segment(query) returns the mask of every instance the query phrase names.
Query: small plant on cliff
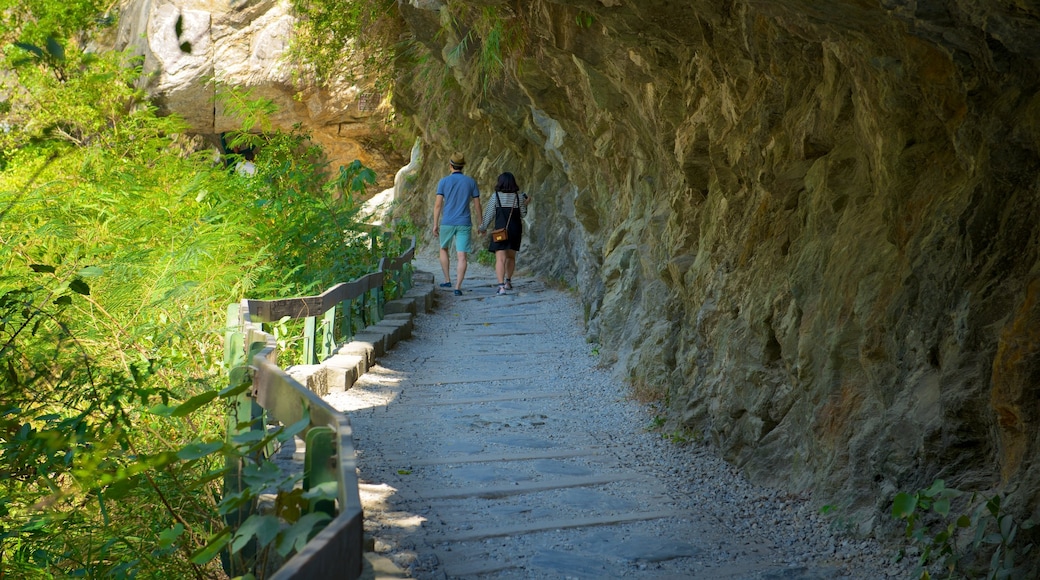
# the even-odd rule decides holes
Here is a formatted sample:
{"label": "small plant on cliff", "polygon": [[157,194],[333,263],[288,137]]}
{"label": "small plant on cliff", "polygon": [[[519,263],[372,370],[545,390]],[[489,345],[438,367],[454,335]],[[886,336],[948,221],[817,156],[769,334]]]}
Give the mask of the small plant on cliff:
{"label": "small plant on cliff", "polygon": [[661,415],[657,415],[651,420],[650,424],[644,429],[651,432],[661,430],[667,422],[667,418]]}
{"label": "small plant on cliff", "polygon": [[700,443],[703,438],[699,432],[685,427],[681,427],[672,431],[664,436],[672,443],[681,446],[685,446],[694,443]]}
{"label": "small plant on cliff", "polygon": [[495,265],[495,255],[487,250],[486,248],[482,248],[477,251],[476,259],[478,263],[482,265],[491,267]]}
{"label": "small plant on cliff", "polygon": [[575,19],[576,24],[581,28],[591,28],[594,21],[593,16],[588,12],[584,10],[580,10]]}
{"label": "small plant on cliff", "polygon": [[[1016,559],[1031,550],[1032,543],[1022,548],[1012,546],[1020,529],[1027,529],[1033,526],[1031,519],[1019,525],[1003,508],[1003,499],[998,493],[979,504],[977,494],[973,493],[965,504],[965,510],[958,514],[951,505],[965,496],[965,492],[946,487],[944,480],[936,480],[932,485],[913,494],[902,492],[895,496],[892,511],[893,517],[906,521],[905,536],[918,554],[917,572],[922,580],[930,579],[932,571],[942,572],[944,578],[984,577],[988,579],[1018,578],[1021,572],[1016,568]],[[987,568],[979,574],[973,561],[988,550],[992,550]],[[908,554],[906,549],[900,551],[899,558]]]}
{"label": "small plant on cliff", "polygon": [[[397,0],[293,0],[292,5],[298,18],[290,50],[293,56],[311,65],[320,82],[329,82],[341,78],[352,80],[354,76],[363,76],[370,71],[377,73],[376,85],[387,89],[392,83],[392,62],[395,57],[399,38],[404,25],[397,9]],[[361,69],[351,68],[361,64]]]}
{"label": "small plant on cliff", "polygon": [[[492,84],[504,76],[510,57],[520,54],[526,44],[528,35],[522,26],[522,20],[508,10],[493,6],[482,7],[478,14],[470,7],[457,1],[452,7],[452,13],[456,15],[451,24],[459,32],[460,40],[450,52],[448,58],[449,64],[462,62],[470,48],[471,42],[479,42],[477,58],[477,69],[485,96]],[[465,22],[470,22],[469,28],[464,35],[460,33],[466,26]]]}

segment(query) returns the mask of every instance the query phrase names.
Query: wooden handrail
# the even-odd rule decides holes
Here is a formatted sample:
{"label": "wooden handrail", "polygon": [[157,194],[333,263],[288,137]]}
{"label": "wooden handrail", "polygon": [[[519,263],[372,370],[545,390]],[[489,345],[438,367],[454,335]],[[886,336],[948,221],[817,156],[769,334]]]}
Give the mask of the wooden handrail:
{"label": "wooden handrail", "polygon": [[[249,353],[251,345],[261,345],[249,364],[252,371],[252,388],[242,395],[236,407],[258,405],[274,420],[284,425],[294,424],[308,416],[309,422],[302,435],[325,428],[335,452],[334,478],[337,484],[338,514],[313,538],[274,575],[275,579],[359,578],[362,571],[363,543],[363,517],[356,474],[356,466],[351,427],[347,416],[336,410],[277,365],[277,339],[263,329],[262,324],[279,321],[284,317],[312,319],[325,314],[342,303],[365,297],[371,292],[381,289],[389,275],[398,281],[414,258],[416,241],[413,237],[409,248],[397,258],[381,258],[378,272],[368,274],[352,281],[335,285],[317,296],[272,300],[242,300],[238,306],[238,325],[235,331],[245,343],[233,346]],[[310,455],[312,450],[309,444],[305,452]],[[233,420],[231,430],[238,423]]]}
{"label": "wooden handrail", "polygon": [[343,301],[359,298],[366,293],[383,285],[385,274],[381,271],[369,274],[350,282],[337,284],[317,296],[269,300],[244,300],[251,322],[276,322],[287,316],[293,319],[320,316]]}
{"label": "wooden handrail", "polygon": [[341,302],[358,298],[383,285],[386,272],[401,272],[407,264],[414,260],[416,241],[413,235],[410,246],[406,251],[396,258],[380,258],[379,270],[349,282],[337,284],[319,295],[315,296],[268,300],[246,300],[249,319],[253,322],[276,322],[287,316],[294,319],[320,316]]}

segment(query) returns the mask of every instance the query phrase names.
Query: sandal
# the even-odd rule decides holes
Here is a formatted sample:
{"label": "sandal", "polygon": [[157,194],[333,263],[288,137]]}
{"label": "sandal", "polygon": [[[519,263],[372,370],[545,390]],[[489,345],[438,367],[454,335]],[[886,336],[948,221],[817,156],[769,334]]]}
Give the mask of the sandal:
{"label": "sandal", "polygon": [[451,282],[447,282],[439,284],[440,287],[444,288],[448,288],[452,287],[452,286]]}
{"label": "sandal", "polygon": [[510,290],[514,289],[513,288],[512,284],[510,279],[506,279],[506,281],[504,285],[505,289]]}
{"label": "sandal", "polygon": [[497,293],[499,295],[503,295],[507,294],[505,285],[501,284],[500,283]]}

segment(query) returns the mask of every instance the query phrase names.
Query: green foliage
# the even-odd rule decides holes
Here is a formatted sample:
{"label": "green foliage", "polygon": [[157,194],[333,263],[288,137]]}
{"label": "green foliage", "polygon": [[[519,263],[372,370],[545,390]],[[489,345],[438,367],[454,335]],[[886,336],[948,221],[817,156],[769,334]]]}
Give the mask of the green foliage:
{"label": "green foliage", "polygon": [[663,430],[667,424],[667,418],[662,415],[656,415],[644,429],[650,432],[659,432],[663,438],[676,445],[685,446],[695,442],[700,442],[702,438],[696,431],[685,427],[678,427],[669,431]]}
{"label": "green foliage", "polygon": [[[307,513],[309,502],[319,499],[334,499],[335,489],[321,487],[304,492],[299,486],[302,475],[285,473],[273,462],[267,460],[270,449],[290,441],[308,426],[310,419],[307,415],[293,425],[264,430],[262,417],[236,425],[229,432],[229,440],[223,449],[203,449],[201,453],[219,452],[225,455],[237,476],[229,479],[230,484],[217,507],[219,514],[233,523],[212,532],[206,543],[191,556],[196,563],[211,561],[217,554],[223,553],[226,568],[234,574],[251,574],[253,570],[269,569],[269,563],[276,553],[278,562],[301,548],[330,518],[326,513]],[[249,382],[239,385],[233,378],[230,386],[219,393],[221,397],[236,397]],[[256,510],[262,495],[274,496],[273,505],[263,510]],[[246,356],[236,360],[235,370],[245,370]],[[246,405],[253,405],[246,397]]]}
{"label": "green foliage", "polygon": [[[135,86],[139,71],[125,54],[88,54],[52,39],[41,45],[26,43],[8,49],[4,130],[0,132],[0,498],[0,577],[198,577],[219,575],[218,553],[250,543],[291,551],[321,523],[319,516],[286,520],[285,531],[269,537],[254,519],[243,532],[222,518],[257,497],[261,485],[274,488],[289,506],[295,478],[268,473],[257,458],[258,451],[291,430],[225,439],[227,410],[240,384],[226,385],[228,369],[223,360],[224,306],[243,297],[300,295],[354,277],[373,265],[373,244],[352,245],[367,235],[355,198],[375,177],[357,162],[330,177],[323,154],[301,134],[260,133],[268,107],[244,97],[237,104],[244,130],[231,138],[259,147],[258,174],[246,178],[220,165],[195,141],[184,136],[182,123],[172,116],[160,117]],[[221,486],[226,462],[243,464],[249,481],[241,493],[223,497]]]}
{"label": "green foliage", "polygon": [[[121,55],[84,55],[75,48],[25,46],[12,51],[19,89],[12,92],[10,126],[1,139],[6,170],[0,175],[0,239],[0,337],[6,369],[0,385],[0,473],[0,489],[5,515],[0,536],[4,573],[28,577],[44,575],[131,576],[144,569],[166,576],[199,575],[206,566],[191,563],[187,556],[214,524],[216,494],[208,474],[222,465],[223,457],[177,457],[182,446],[201,442],[199,433],[222,434],[223,412],[162,417],[142,411],[154,404],[192,398],[220,377],[220,351],[213,334],[214,297],[227,294],[238,282],[239,271],[224,264],[223,250],[248,256],[248,245],[215,219],[210,208],[195,201],[195,188],[219,186],[226,179],[184,151],[176,119],[157,117],[132,88],[134,70]],[[174,539],[169,532],[178,524],[184,531]]]}
{"label": "green foliage", "polygon": [[312,66],[320,82],[326,82],[338,78],[355,79],[361,72],[347,68],[352,64],[360,64],[363,71],[378,71],[382,76],[376,83],[385,89],[391,84],[396,45],[403,29],[403,22],[397,12],[397,0],[293,0],[292,4],[298,18],[291,53],[298,59]]}
{"label": "green foliage", "polygon": [[[1034,525],[1030,520],[1020,525],[1002,507],[1003,498],[999,494],[980,501],[976,494],[971,494],[964,511],[953,509],[953,503],[967,495],[961,491],[946,487],[944,480],[936,480],[932,485],[913,494],[901,492],[894,497],[892,511],[893,517],[906,522],[905,536],[918,554],[917,572],[922,579],[930,579],[933,571],[940,571],[945,578],[965,578],[984,577],[988,580],[1018,577],[1020,571],[1016,569],[1016,559],[1030,550],[1033,544],[1024,547],[1012,546],[1020,529],[1028,529]],[[982,571],[974,559],[988,553],[988,566]],[[907,554],[904,549],[900,554],[900,559]]]}
{"label": "green foliage", "polygon": [[[453,17],[450,22],[451,31],[458,40],[447,56],[448,65],[453,65],[464,62],[472,48],[471,43],[478,43],[476,50],[476,62],[481,86],[485,95],[492,86],[503,78],[509,67],[508,62],[517,67],[518,58],[526,46],[528,33],[523,27],[523,21],[515,16],[508,8],[495,6],[484,6],[478,11],[467,5],[457,1],[448,3]],[[471,22],[473,26],[467,27],[463,22]]]}
{"label": "green foliage", "polygon": [[101,0],[34,0],[28,2],[24,0],[0,0],[0,42],[5,45],[9,43],[20,42],[44,46],[48,38],[71,38],[111,24],[111,16],[102,12],[112,3]]}
{"label": "green foliage", "polygon": [[496,257],[494,253],[488,251],[486,247],[482,247],[477,250],[476,259],[479,264],[486,266],[493,267],[496,262]]}
{"label": "green foliage", "polygon": [[660,431],[665,425],[667,421],[667,418],[661,415],[657,415],[651,420],[650,424],[645,427],[645,431]]}
{"label": "green foliage", "polygon": [[240,118],[243,129],[230,134],[227,140],[229,148],[251,148],[257,151],[256,160],[257,173],[254,177],[234,176],[238,196],[248,201],[248,218],[251,224],[251,238],[259,245],[277,249],[277,262],[290,265],[283,278],[259,293],[254,293],[253,298],[300,296],[317,294],[336,283],[350,280],[375,269],[383,248],[373,246],[369,239],[371,228],[364,223],[371,217],[363,214],[363,206],[359,199],[365,196],[366,188],[376,182],[376,174],[356,160],[346,167],[341,166],[331,176],[323,150],[311,141],[306,133],[298,130],[287,133],[256,132],[271,125],[268,117],[274,110],[269,102],[252,99],[250,93],[221,86],[218,95],[229,114]]}
{"label": "green foliage", "polygon": [[594,22],[594,18],[592,14],[584,10],[579,10],[579,11],[575,18],[575,22],[579,28],[590,28]]}
{"label": "green foliage", "polygon": [[701,438],[697,433],[689,429],[679,428],[663,435],[673,444],[681,446],[685,446],[695,442],[699,442]]}

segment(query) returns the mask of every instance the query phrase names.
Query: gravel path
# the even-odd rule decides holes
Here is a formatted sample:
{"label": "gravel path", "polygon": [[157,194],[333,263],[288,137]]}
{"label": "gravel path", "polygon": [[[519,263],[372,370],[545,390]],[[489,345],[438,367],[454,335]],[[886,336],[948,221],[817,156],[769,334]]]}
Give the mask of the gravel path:
{"label": "gravel path", "polygon": [[[514,280],[515,291],[496,297],[493,270],[471,262],[461,298],[438,288],[435,312],[417,316],[413,338],[400,343],[347,392],[329,395],[326,400],[350,415],[357,448],[368,539],[372,549],[401,569],[397,576],[421,579],[462,578],[745,578],[749,579],[910,578],[907,564],[890,564],[893,552],[871,540],[841,537],[808,499],[752,485],[702,443],[679,445],[652,431],[652,409],[632,401],[622,385],[599,362],[581,331],[581,308],[572,295],[528,278]],[[417,258],[417,267],[441,277],[439,266],[429,256]]]}

